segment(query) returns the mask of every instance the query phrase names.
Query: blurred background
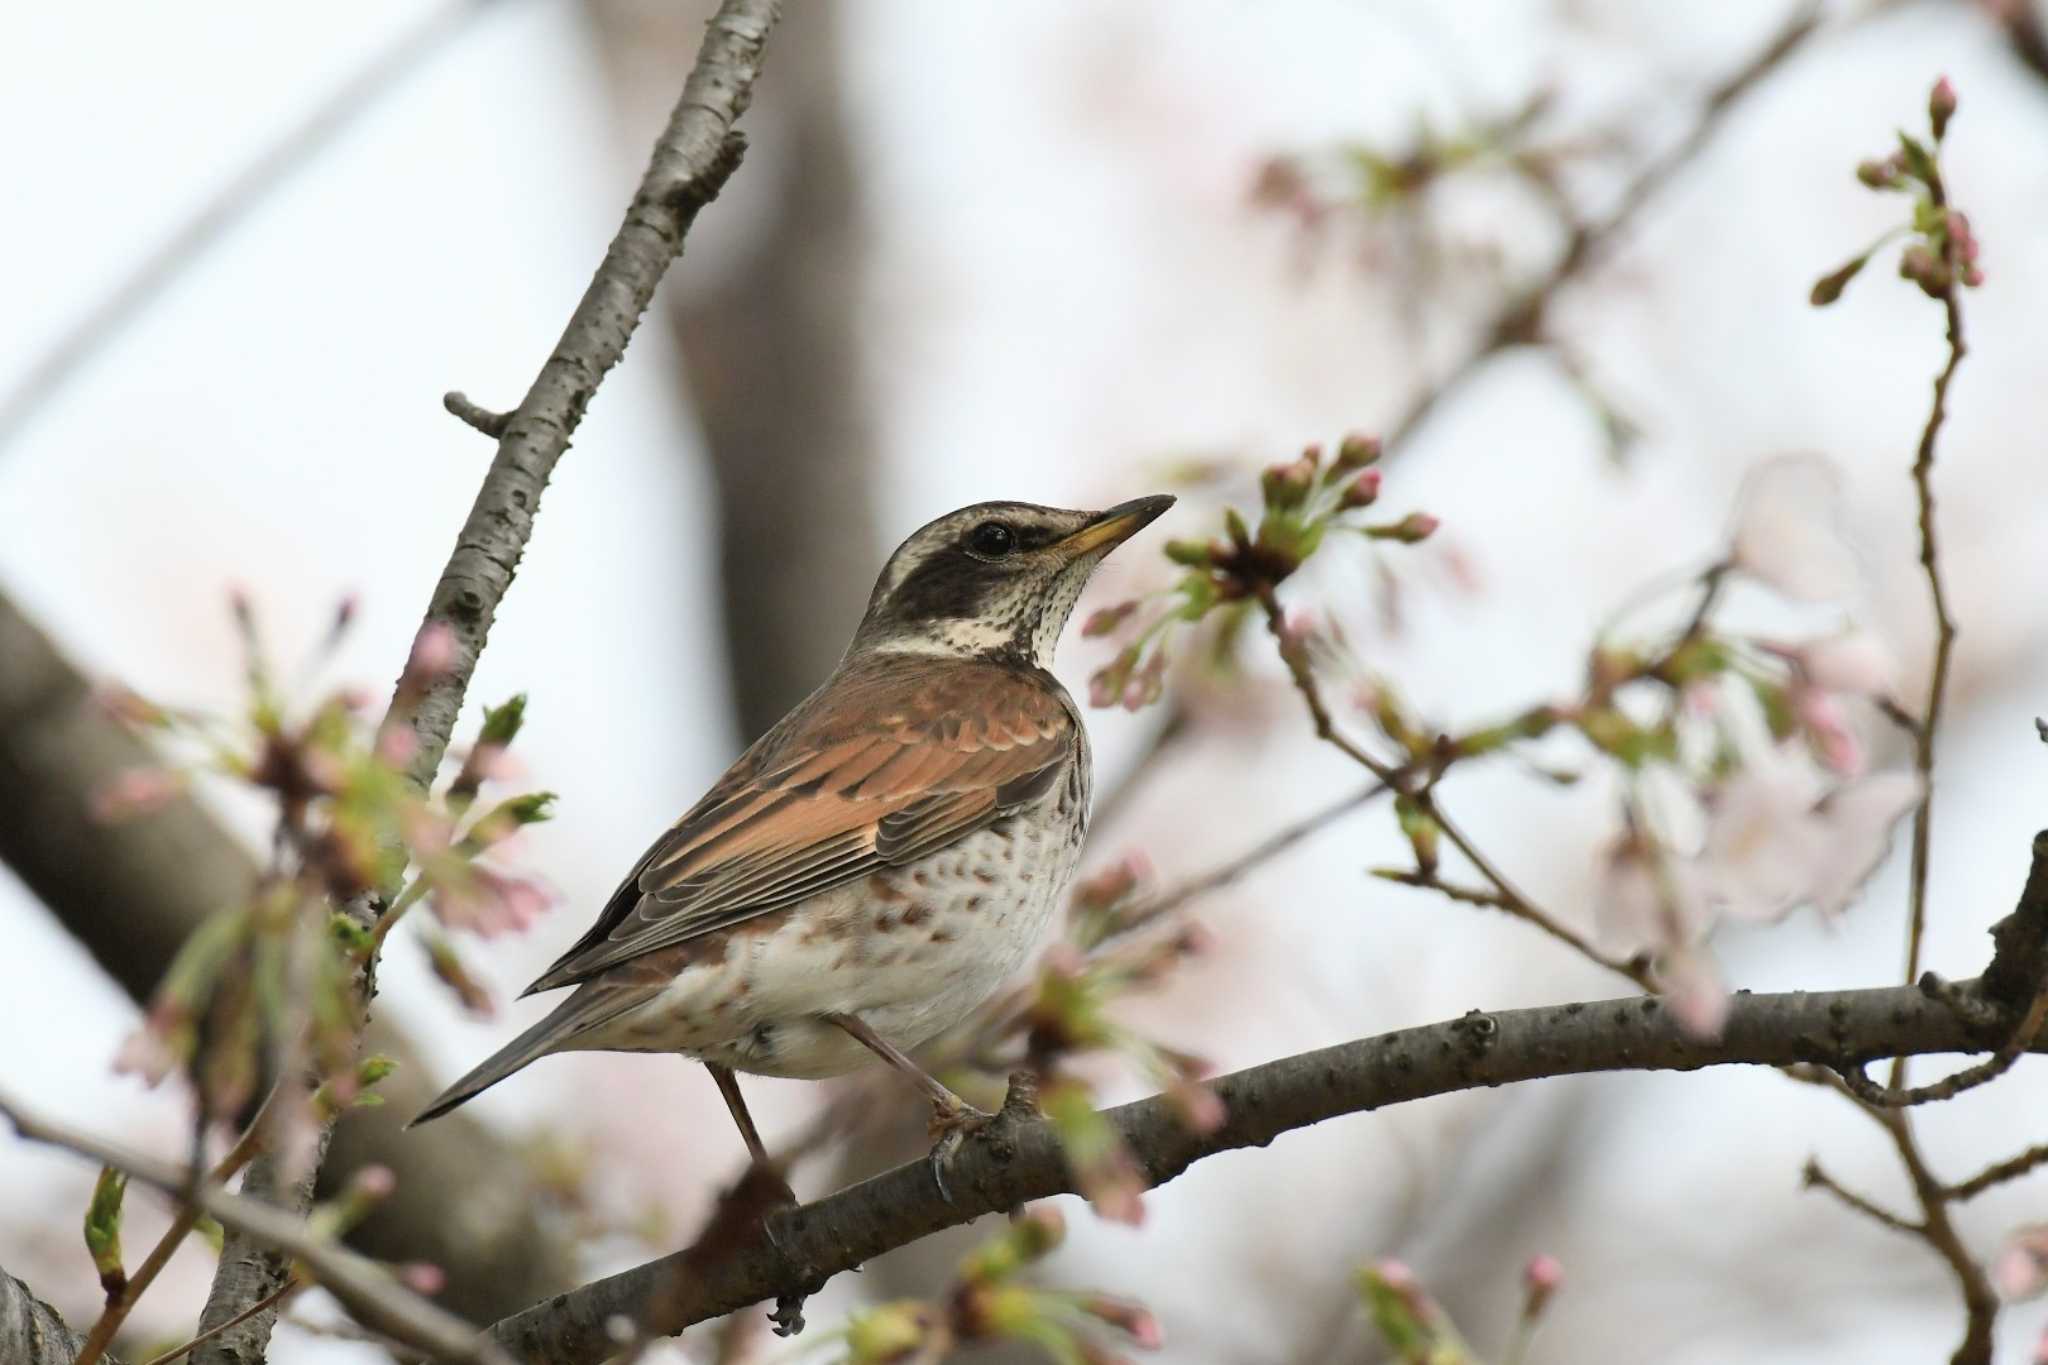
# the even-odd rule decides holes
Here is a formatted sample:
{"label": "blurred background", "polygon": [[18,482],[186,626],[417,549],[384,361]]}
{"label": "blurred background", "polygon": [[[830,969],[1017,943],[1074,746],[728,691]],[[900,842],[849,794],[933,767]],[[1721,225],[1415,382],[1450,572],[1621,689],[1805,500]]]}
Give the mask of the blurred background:
{"label": "blurred background", "polygon": [[[1945,164],[1986,252],[1937,480],[1960,647],[1942,768],[1928,964],[1957,977],[1982,967],[1985,928],[2009,909],[2048,796],[2042,752],[2048,412],[2038,302],[2048,294],[2048,8],[2018,0],[1835,5],[1759,63],[1799,11],[1780,0],[1677,6],[1590,0],[1043,3],[1003,7],[849,0],[791,5],[746,127],[753,146],[576,435],[471,690],[472,705],[529,692],[522,762],[562,803],[526,851],[563,903],[531,933],[468,950],[502,1002],[495,1021],[465,1015],[403,934],[387,955],[378,1009],[425,1095],[541,1012],[508,998],[581,931],[630,860],[838,657],[886,551],[930,516],[993,496],[1093,507],[1161,488],[1197,460],[1240,499],[1259,466],[1353,429],[1388,434],[1387,505],[1443,518],[1390,595],[1366,570],[1315,587],[1375,602],[1355,643],[1436,722],[1466,723],[1571,690],[1598,626],[1644,582],[1709,560],[1745,471],[1774,453],[1819,450],[1841,464],[1869,586],[1858,617],[1893,644],[1916,695],[1930,640],[1906,474],[1942,349],[1938,308],[1879,268],[1827,312],[1806,290],[1898,217],[1852,177],[1948,74],[1962,97]],[[446,388],[504,409],[523,393],[598,261],[694,53],[706,7],[641,0],[361,0],[349,5],[11,6],[0,20],[0,104],[9,182],[0,251],[0,594],[25,620],[0,639],[53,677],[116,678],[159,700],[231,709],[241,685],[227,592],[246,587],[279,658],[307,654],[347,593],[362,610],[331,675],[381,689],[395,673],[491,450],[439,407]],[[1371,1255],[1411,1261],[1481,1345],[1505,1333],[1527,1256],[1554,1253],[1571,1276],[1531,1360],[1845,1361],[1945,1359],[1961,1320],[1945,1270],[1921,1248],[1798,1188],[1805,1158],[1894,1204],[1906,1186],[1881,1132],[1831,1095],[1738,1070],[1552,1081],[1350,1118],[1204,1163],[1153,1197],[1141,1229],[1075,1216],[1052,1276],[1147,1301],[1177,1362],[1375,1360],[1348,1278]],[[1617,983],[1513,923],[1360,875],[1401,855],[1380,810],[1331,830],[1198,907],[1219,946],[1142,1007],[1146,1027],[1229,1068],[1464,1010],[1617,994]],[[458,1227],[365,1229],[450,1266],[452,1303],[481,1317],[683,1243],[743,1156],[708,1077],[675,1059],[589,1056],[549,1060],[471,1106],[452,1167],[399,1168],[403,1181],[467,1178]],[[231,798],[133,869],[134,900],[0,878],[0,1081],[51,1114],[169,1153],[185,1139],[188,1099],[109,1070],[174,942],[261,827]],[[1227,691],[1202,692],[1164,745],[1157,713],[1092,712],[1102,810],[1091,859],[1142,849],[1167,881],[1200,872],[1356,781],[1311,735],[1273,660]],[[1458,779],[1458,806],[1491,853],[1538,896],[1584,924],[1613,792],[1556,789],[1506,770]],[[1904,880],[1896,857],[1838,929],[1805,918],[1716,941],[1733,983],[1762,990],[1880,984],[1900,972]],[[99,1293],[77,1229],[94,1172],[69,1156],[0,1141],[0,1264],[88,1321]],[[1928,1153],[1954,1179],[2041,1137],[2039,1074],[2020,1074],[1923,1115]],[[809,1309],[815,1331],[859,1300],[936,1291],[961,1243],[939,1238],[836,1282]],[[211,1270],[195,1245],[133,1320],[138,1339],[178,1338]],[[1958,1209],[1974,1250],[2048,1211],[2040,1178]],[[771,1143],[801,1126],[825,1087],[757,1080],[748,1089]],[[905,1153],[878,1137],[798,1172],[807,1197]],[[287,1324],[279,1362],[376,1360],[376,1349]],[[1543,149],[1535,172],[1443,166],[1471,141]],[[1161,577],[1144,551],[1112,561],[1102,601]],[[2002,1315],[2001,1352],[2023,1357],[2045,1316],[2027,1305]],[[1108,650],[1070,637],[1060,670],[1078,696]],[[0,790],[18,848],[51,793]],[[146,1246],[163,1216],[138,1198],[129,1243]],[[712,1331],[655,1352],[709,1359]],[[1208,532],[1198,497],[1173,533]]]}

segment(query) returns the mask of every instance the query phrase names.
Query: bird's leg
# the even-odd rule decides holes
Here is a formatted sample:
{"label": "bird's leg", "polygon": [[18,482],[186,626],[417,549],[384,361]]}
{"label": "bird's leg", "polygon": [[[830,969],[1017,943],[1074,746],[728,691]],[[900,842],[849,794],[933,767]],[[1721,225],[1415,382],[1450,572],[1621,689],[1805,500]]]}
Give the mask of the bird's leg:
{"label": "bird's leg", "polygon": [[[790,1251],[776,1234],[774,1216],[779,1209],[797,1206],[798,1202],[781,1171],[770,1159],[746,1105],[735,1074],[731,1068],[707,1060],[704,1064],[713,1077],[742,1136],[751,1158],[753,1177],[770,1182],[768,1206],[761,1219],[762,1231],[776,1251],[787,1259]],[[777,1336],[788,1336],[801,1332],[804,1324],[802,1309],[806,1292],[794,1291],[779,1295],[772,1319]]]}
{"label": "bird's leg", "polygon": [[935,1184],[948,1203],[954,1202],[946,1180],[946,1169],[968,1135],[984,1127],[996,1118],[965,1101],[855,1015],[835,1013],[822,1016],[828,1022],[836,1025],[914,1083],[930,1098],[935,1110],[929,1127],[938,1140],[930,1155]]}
{"label": "bird's leg", "polygon": [[770,1163],[764,1146],[742,1096],[735,1074],[729,1067],[707,1061],[705,1065],[718,1087],[731,1115],[739,1129],[751,1158],[755,1164],[766,1167]]}

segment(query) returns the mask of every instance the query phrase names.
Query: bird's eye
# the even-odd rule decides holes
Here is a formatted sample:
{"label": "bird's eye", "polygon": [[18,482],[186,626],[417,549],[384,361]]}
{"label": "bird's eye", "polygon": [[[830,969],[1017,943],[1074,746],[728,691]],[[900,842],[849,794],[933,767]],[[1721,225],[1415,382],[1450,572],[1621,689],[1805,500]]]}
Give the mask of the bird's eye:
{"label": "bird's eye", "polygon": [[977,555],[988,558],[1000,558],[1012,552],[1016,546],[1016,537],[1012,528],[1002,522],[991,521],[978,524],[970,534],[968,542],[970,549]]}

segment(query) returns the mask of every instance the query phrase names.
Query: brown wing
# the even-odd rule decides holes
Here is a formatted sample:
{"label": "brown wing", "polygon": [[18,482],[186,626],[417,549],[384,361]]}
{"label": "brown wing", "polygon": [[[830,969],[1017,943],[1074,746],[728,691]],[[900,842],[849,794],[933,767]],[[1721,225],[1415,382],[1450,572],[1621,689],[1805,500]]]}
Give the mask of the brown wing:
{"label": "brown wing", "polygon": [[902,866],[957,840],[1037,798],[1062,775],[1076,745],[1077,723],[1063,692],[1048,675],[986,665],[896,658],[858,665],[808,700],[747,752],[707,795],[651,848],[613,896],[599,922],[528,991],[573,984],[631,958],[723,928],[889,866]]}

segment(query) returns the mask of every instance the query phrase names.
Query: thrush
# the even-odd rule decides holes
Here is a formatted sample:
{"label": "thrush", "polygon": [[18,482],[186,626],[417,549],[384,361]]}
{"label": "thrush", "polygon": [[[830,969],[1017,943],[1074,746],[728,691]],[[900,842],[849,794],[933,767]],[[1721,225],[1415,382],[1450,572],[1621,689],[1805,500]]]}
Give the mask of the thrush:
{"label": "thrush", "polygon": [[575,987],[554,1011],[447,1089],[414,1122],[435,1118],[549,1053],[590,1050],[682,1053],[706,1064],[756,1162],[767,1160],[734,1073],[801,1078],[835,1077],[877,1060],[897,1069],[933,1101],[935,1129],[951,1141],[987,1118],[919,1067],[908,1054],[964,1019],[1019,967],[1039,938],[1075,865],[1088,822],[1091,759],[1081,712],[1050,670],[1056,644],[1084,586],[1104,556],[1174,503],[1162,494],[1093,513],[1011,502],[978,503],[916,530],[888,559],[850,646],[828,680],[757,741],[635,864],[590,929],[524,993]]}

